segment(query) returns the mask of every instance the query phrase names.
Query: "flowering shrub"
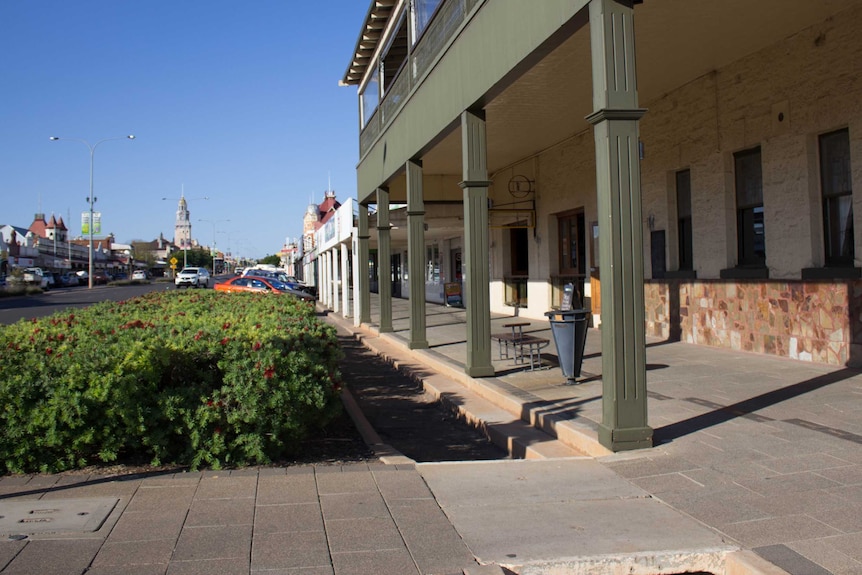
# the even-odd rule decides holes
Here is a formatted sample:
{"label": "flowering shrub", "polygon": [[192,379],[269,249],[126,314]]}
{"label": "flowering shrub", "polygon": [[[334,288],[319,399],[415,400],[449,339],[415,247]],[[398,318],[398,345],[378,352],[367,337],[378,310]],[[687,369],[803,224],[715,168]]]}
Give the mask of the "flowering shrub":
{"label": "flowering shrub", "polygon": [[6,472],[54,472],[134,455],[147,457],[153,464],[180,463],[194,468],[265,464],[286,455],[314,428],[322,427],[339,413],[340,375],[337,366],[341,353],[332,327],[317,321],[312,305],[292,298],[260,294],[168,291],[152,293],[122,302],[104,302],[85,309],[16,323],[0,330],[0,424],[5,432],[0,437],[0,461]]}

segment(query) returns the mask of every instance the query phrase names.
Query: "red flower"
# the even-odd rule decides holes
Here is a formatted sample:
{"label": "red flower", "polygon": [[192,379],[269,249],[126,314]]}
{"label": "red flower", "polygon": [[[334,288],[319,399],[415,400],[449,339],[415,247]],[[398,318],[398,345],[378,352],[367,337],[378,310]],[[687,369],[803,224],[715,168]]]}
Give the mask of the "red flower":
{"label": "red flower", "polygon": [[217,434],[221,434],[221,429],[220,427],[216,427],[214,430],[214,433]]}
{"label": "red flower", "polygon": [[269,366],[264,372],[264,375],[265,379],[271,379],[275,374],[275,370],[273,366]]}
{"label": "red flower", "polygon": [[229,343],[230,339],[229,337],[224,337],[220,342],[221,345],[226,345]]}
{"label": "red flower", "polygon": [[261,343],[259,342],[255,342],[253,346],[253,350],[256,351],[258,351],[261,347]]}
{"label": "red flower", "polygon": [[45,352],[47,355],[51,355],[53,352],[52,348],[48,347],[50,348],[46,348]]}
{"label": "red flower", "polygon": [[229,329],[231,326],[230,322],[226,322],[222,325],[222,329],[225,330]]}

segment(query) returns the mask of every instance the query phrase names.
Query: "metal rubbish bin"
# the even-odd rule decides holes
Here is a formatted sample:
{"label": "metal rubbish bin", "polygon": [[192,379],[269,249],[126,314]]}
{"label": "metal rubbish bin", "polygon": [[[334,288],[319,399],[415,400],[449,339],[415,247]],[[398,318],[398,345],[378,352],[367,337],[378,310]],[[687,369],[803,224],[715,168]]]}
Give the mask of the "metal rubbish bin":
{"label": "metal rubbish bin", "polygon": [[576,383],[576,380],[580,375],[585,346],[590,311],[586,309],[576,309],[560,311],[555,310],[544,313],[549,319],[561,370],[569,383]]}

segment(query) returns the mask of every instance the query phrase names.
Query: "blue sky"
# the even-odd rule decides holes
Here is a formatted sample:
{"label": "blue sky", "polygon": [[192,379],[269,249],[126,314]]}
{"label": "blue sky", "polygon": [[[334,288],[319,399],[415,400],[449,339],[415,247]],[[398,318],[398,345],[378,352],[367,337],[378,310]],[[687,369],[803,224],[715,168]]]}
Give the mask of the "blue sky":
{"label": "blue sky", "polygon": [[355,166],[358,160],[357,88],[337,86],[346,69],[369,4],[368,0],[330,0],[308,4],[290,0],[0,0],[0,223],[28,227],[37,212],[62,216],[74,237],[81,234],[81,212],[88,210],[90,152],[84,144],[72,141],[49,141],[49,136],[87,140],[92,145],[101,140],[135,134],[136,140],[104,141],[94,149],[95,210],[102,213],[102,234],[113,232],[118,242],[155,239],[161,233],[172,240],[177,203],[182,191],[189,201],[194,238],[209,246],[215,237],[218,247],[251,258],[279,252],[286,239],[301,237],[303,212],[311,201],[319,203],[330,183],[340,201],[356,196]]}

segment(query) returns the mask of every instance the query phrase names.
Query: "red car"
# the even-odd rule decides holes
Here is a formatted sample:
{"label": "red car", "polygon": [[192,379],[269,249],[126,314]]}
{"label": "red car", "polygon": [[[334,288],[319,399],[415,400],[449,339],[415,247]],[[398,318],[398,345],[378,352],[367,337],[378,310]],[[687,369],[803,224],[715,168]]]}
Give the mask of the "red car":
{"label": "red car", "polygon": [[217,291],[224,291],[229,293],[236,292],[265,292],[291,295],[305,301],[314,301],[315,297],[307,293],[292,289],[282,282],[275,280],[265,278],[246,276],[232,278],[224,282],[215,284],[214,289]]}

